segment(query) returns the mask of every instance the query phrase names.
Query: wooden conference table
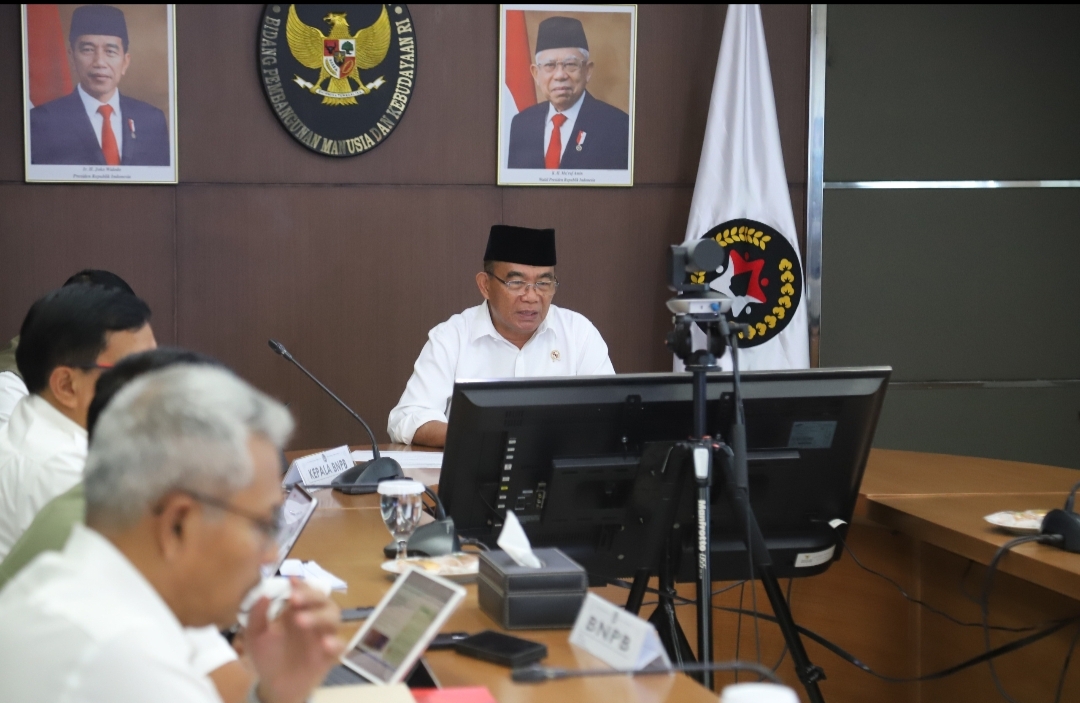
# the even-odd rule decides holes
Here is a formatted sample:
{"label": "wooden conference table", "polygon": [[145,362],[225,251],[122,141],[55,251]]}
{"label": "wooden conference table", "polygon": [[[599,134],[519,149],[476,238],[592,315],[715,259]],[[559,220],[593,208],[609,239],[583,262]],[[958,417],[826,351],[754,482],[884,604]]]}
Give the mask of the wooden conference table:
{"label": "wooden conference table", "polygon": [[[1061,468],[993,460],[875,449],[870,457],[847,544],[863,564],[895,580],[909,594],[965,622],[979,623],[980,612],[976,602],[985,569],[997,548],[1011,537],[990,527],[981,517],[995,511],[1060,507],[1080,472]],[[893,585],[861,568],[846,554],[823,575],[792,582],[791,605],[795,621],[846,649],[879,673],[898,678],[923,676],[982,653],[982,629],[958,625],[905,600]],[[343,608],[375,604],[391,583],[380,567],[389,535],[381,521],[375,496],[347,496],[324,490],[317,493],[321,504],[291,556],[315,560],[348,582],[348,592],[334,597]],[[686,676],[608,677],[516,685],[503,668],[444,651],[430,653],[427,658],[443,686],[486,685],[500,703],[523,701],[716,701],[717,697]],[[1001,625],[1026,626],[1080,613],[1080,556],[1037,544],[1025,544],[1001,560],[991,602],[991,622]],[[998,698],[985,664],[936,681],[890,682],[871,676],[804,638],[810,658],[827,671],[821,689],[828,702],[974,701]],[[997,669],[1007,690],[1024,701],[1052,701],[1062,665],[1076,628],[1070,627],[998,660]],[[717,610],[714,625],[715,660],[756,659],[759,645],[763,663],[774,665],[784,646],[776,625],[759,621],[760,645],[756,644],[752,619]],[[567,643],[568,630],[538,630],[513,633],[547,644],[547,665],[571,668],[595,667],[600,662]],[[466,598],[443,631],[500,629],[478,609],[475,585],[468,585]],[[755,595],[759,611],[771,612],[763,590],[736,587],[713,598],[717,606],[751,608]],[[1062,701],[1080,701],[1080,671],[1070,670]],[[787,656],[777,673],[806,700]],[[680,620],[691,642],[695,641],[694,608],[680,608]],[[625,601],[626,590],[605,587],[596,591],[619,605]],[[995,632],[992,641],[996,646],[1023,635]],[[358,624],[345,624],[341,635],[351,636]],[[718,675],[718,688],[732,681],[729,675]]]}

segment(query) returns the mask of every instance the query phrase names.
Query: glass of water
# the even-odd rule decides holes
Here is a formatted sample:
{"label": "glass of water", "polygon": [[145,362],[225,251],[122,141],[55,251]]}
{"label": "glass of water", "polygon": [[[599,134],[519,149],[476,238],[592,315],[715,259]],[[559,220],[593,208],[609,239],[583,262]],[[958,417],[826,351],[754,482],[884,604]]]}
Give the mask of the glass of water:
{"label": "glass of water", "polygon": [[381,514],[384,522],[397,544],[397,561],[405,559],[408,540],[419,524],[423,512],[422,496],[424,489],[420,482],[411,480],[389,480],[378,483]]}

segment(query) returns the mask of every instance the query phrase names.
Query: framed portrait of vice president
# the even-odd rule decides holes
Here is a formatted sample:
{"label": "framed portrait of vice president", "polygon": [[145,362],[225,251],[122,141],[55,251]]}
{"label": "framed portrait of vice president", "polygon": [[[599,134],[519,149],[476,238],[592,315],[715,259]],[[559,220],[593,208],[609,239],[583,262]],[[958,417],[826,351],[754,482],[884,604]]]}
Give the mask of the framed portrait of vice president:
{"label": "framed portrait of vice president", "polygon": [[632,186],[633,178],[636,63],[636,5],[500,5],[500,71],[498,179],[499,185],[578,186]]}
{"label": "framed portrait of vice president", "polygon": [[22,5],[22,23],[25,173],[27,182],[108,183],[177,183],[175,39],[173,5],[34,5]]}

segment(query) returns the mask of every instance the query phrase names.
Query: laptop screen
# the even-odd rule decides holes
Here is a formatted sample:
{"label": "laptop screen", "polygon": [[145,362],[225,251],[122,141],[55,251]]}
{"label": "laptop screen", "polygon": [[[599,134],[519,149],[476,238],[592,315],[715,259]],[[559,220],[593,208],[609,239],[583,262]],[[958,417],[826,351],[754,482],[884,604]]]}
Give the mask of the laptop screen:
{"label": "laptop screen", "polygon": [[278,557],[276,561],[263,567],[263,577],[270,577],[276,574],[292,549],[314,511],[318,501],[301,486],[297,484],[292,487],[286,497],[282,506],[282,529],[278,534],[276,540],[278,544]]}

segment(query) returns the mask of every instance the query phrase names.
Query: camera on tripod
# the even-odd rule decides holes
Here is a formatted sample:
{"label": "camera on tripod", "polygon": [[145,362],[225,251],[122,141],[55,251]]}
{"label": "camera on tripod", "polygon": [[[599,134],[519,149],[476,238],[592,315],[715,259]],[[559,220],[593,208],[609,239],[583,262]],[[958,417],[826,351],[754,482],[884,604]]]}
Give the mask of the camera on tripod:
{"label": "camera on tripod", "polygon": [[[731,309],[731,299],[713,290],[703,281],[699,283],[688,282],[688,273],[715,271],[723,265],[725,257],[723,248],[712,238],[705,238],[689,243],[671,246],[669,252],[669,288],[678,294],[667,302],[667,306],[674,315],[674,329],[667,335],[667,347],[688,366],[701,366],[714,369],[726,349],[729,329],[725,314]],[[694,350],[692,330],[695,323],[704,334],[706,341],[705,348]]]}

